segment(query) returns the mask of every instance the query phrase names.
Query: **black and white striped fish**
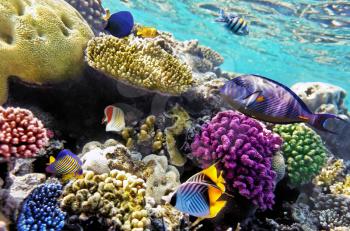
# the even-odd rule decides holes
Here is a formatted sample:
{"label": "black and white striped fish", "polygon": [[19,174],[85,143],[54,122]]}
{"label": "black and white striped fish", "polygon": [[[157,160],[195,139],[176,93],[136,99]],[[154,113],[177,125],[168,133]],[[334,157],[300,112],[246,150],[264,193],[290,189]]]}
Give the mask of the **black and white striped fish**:
{"label": "black and white striped fish", "polygon": [[220,16],[214,21],[218,22],[222,22],[226,24],[227,29],[238,35],[249,35],[248,24],[244,19],[237,15],[231,14],[226,15],[222,9],[220,12]]}
{"label": "black and white striped fish", "polygon": [[167,201],[177,209],[182,212],[187,213],[192,216],[195,216],[199,218],[196,223],[197,223],[203,219],[216,217],[219,212],[224,208],[227,202],[226,200],[218,200],[225,192],[225,182],[222,176],[222,171],[218,176],[218,171],[215,164],[208,168],[203,170],[189,178],[189,179],[178,187],[175,192],[168,197],[169,198],[165,197],[166,202]]}

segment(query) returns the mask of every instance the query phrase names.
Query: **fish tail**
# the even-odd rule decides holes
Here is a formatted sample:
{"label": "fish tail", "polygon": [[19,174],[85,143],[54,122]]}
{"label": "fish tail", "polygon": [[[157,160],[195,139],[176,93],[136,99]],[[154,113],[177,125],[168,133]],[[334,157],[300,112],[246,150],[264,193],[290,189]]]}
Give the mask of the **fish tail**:
{"label": "fish tail", "polygon": [[219,13],[219,17],[218,17],[214,20],[217,22],[226,22],[227,18],[224,12],[225,11],[221,9]]}
{"label": "fish tail", "polygon": [[318,129],[324,131],[335,134],[337,133],[326,128],[326,123],[328,119],[338,119],[344,121],[346,121],[345,120],[338,116],[333,114],[314,114],[314,119],[310,120],[309,124]]}
{"label": "fish tail", "polygon": [[228,201],[216,201],[215,204],[210,206],[210,217],[216,217],[219,212],[224,208],[227,202]]}

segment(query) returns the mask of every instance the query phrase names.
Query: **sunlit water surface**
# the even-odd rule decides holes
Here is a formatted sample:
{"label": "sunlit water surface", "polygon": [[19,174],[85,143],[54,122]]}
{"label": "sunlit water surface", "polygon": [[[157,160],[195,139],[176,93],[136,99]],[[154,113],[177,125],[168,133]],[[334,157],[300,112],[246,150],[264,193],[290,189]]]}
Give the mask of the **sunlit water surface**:
{"label": "sunlit water surface", "polygon": [[[289,86],[297,82],[316,81],[328,82],[342,87],[350,93],[350,1],[315,1],[301,0],[297,1],[253,0],[232,1],[219,0],[215,1],[183,0],[104,0],[104,6],[114,12],[122,10],[128,10],[132,12],[136,22],[149,26],[153,26],[160,30],[168,31],[174,34],[177,39],[181,40],[198,39],[201,44],[208,46],[222,54],[225,59],[222,69],[235,72],[260,74],[279,81]],[[226,30],[222,25],[214,21],[220,8],[228,12],[235,12],[243,16],[250,24],[250,35],[243,37],[237,36]],[[350,104],[349,98],[346,104]]]}

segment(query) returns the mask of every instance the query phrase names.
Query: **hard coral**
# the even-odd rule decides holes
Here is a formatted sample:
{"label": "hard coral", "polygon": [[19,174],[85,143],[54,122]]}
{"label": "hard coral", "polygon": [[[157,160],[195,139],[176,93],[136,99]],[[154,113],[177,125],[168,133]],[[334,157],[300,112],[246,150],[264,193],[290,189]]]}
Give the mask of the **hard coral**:
{"label": "hard coral", "polygon": [[313,130],[302,124],[292,124],[288,125],[277,125],[274,127],[274,131],[279,134],[280,134],[284,141],[282,148],[283,154],[287,162],[287,167],[288,175],[292,184],[293,185],[298,186],[298,185],[310,182],[315,175],[320,171],[322,167],[325,163],[327,155],[326,153],[326,149],[323,144],[321,139]]}
{"label": "hard coral", "polygon": [[327,187],[331,185],[335,182],[337,178],[344,169],[345,168],[343,160],[339,159],[330,165],[326,166],[321,169],[321,171],[318,176],[316,176],[314,180],[316,184],[316,185],[321,186],[327,186]]}
{"label": "hard coral", "polygon": [[93,34],[90,28],[77,12],[76,10],[63,0],[37,0],[33,1],[17,0],[0,1],[0,105],[5,102],[8,94],[7,83],[8,76],[16,76],[25,82],[39,84],[56,81],[60,81],[77,76],[81,73],[84,64],[83,59],[83,51],[86,44]]}
{"label": "hard coral", "polygon": [[262,210],[273,207],[274,201],[274,191],[276,174],[271,168],[272,158],[275,152],[279,150],[282,141],[278,135],[267,130],[263,124],[242,114],[229,110],[217,114],[210,122],[206,123],[202,126],[200,134],[196,135],[194,141],[191,145],[193,156],[198,158],[203,167],[207,167],[212,164],[218,161],[219,168],[223,170],[224,177],[230,190],[237,189],[240,194],[249,199]]}
{"label": "hard coral", "polygon": [[48,144],[48,140],[47,131],[44,127],[41,121],[34,116],[31,111],[25,109],[19,108],[8,107],[6,109],[0,106],[0,156],[7,158],[13,156],[25,158],[29,157],[33,157],[44,147]]}
{"label": "hard coral", "polygon": [[97,35],[101,32],[103,31],[106,26],[107,22],[108,21],[104,20],[104,16],[106,13],[105,9],[102,7],[101,0],[64,0],[67,2],[79,11],[79,12],[88,23],[92,29],[95,35]]}
{"label": "hard coral", "polygon": [[109,224],[119,230],[144,230],[149,226],[150,222],[147,211],[144,209],[145,205],[145,183],[143,180],[123,171],[113,170],[107,174],[96,175],[92,172],[89,171],[84,173],[84,178],[75,180],[64,188],[63,196],[61,202],[61,207],[69,213],[88,216],[97,216],[102,218],[106,218]]}
{"label": "hard coral", "polygon": [[343,195],[350,196],[350,175],[347,175],[344,181],[337,182],[334,184],[330,186],[330,189],[333,194],[339,194]]}
{"label": "hard coral", "polygon": [[17,228],[19,231],[34,230],[52,230],[58,231],[62,229],[64,225],[64,221],[66,214],[59,209],[59,204],[57,200],[61,193],[62,187],[60,184],[44,184],[34,189],[34,190],[29,196],[24,203],[20,214],[18,219]]}
{"label": "hard coral", "polygon": [[89,41],[87,50],[86,58],[90,66],[112,77],[138,87],[156,91],[167,94],[180,94],[186,91],[192,85],[192,76],[189,68],[164,50],[154,42],[141,39],[135,39],[131,36],[123,39],[119,39],[113,36],[95,37]]}

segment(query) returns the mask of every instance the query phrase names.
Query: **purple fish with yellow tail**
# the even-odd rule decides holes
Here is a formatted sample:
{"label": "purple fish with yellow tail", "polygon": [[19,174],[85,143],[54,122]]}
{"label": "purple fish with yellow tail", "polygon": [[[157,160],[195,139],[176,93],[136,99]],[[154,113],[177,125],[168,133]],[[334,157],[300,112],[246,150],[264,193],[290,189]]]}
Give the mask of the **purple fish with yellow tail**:
{"label": "purple fish with yellow tail", "polygon": [[83,172],[82,167],[82,163],[78,156],[77,156],[70,151],[66,149],[65,149],[61,151],[60,151],[56,159],[52,156],[50,156],[50,162],[48,166],[46,168],[46,172],[61,176],[63,181],[65,181],[75,177],[81,176]]}
{"label": "purple fish with yellow tail", "polygon": [[327,119],[344,119],[332,114],[316,114],[311,112],[303,101],[289,88],[275,81],[259,75],[242,75],[226,82],[220,90],[220,93],[226,101],[230,104],[237,110],[247,115],[262,121],[280,124],[296,123],[301,122],[307,123],[313,127],[323,131],[333,132],[325,128]]}

